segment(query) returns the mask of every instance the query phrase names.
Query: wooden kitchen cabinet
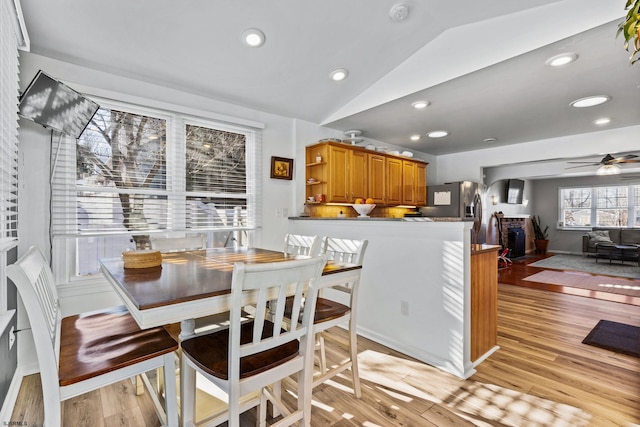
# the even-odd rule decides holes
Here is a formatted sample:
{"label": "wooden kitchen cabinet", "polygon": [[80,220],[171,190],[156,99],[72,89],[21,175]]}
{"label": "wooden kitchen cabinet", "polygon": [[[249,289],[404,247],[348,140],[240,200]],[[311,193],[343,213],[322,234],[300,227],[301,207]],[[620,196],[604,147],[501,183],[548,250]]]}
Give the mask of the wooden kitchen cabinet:
{"label": "wooden kitchen cabinet", "polygon": [[494,350],[497,345],[497,315],[498,311],[497,302],[498,265],[497,258],[499,246],[489,245],[472,245],[471,258],[471,293],[470,297],[471,307],[471,362],[475,361],[490,351]]}
{"label": "wooden kitchen cabinet", "polygon": [[386,203],[389,205],[399,205],[403,203],[402,198],[403,174],[403,165],[401,159],[393,158],[387,158],[386,161],[387,183],[387,192]]}
{"label": "wooden kitchen cabinet", "polygon": [[350,201],[353,202],[358,198],[366,199],[368,197],[368,183],[369,179],[368,168],[368,158],[366,152],[351,150],[349,165],[349,181]]}
{"label": "wooden kitchen cabinet", "polygon": [[346,203],[350,202],[349,191],[349,172],[350,150],[345,146],[329,146],[328,166],[329,170],[329,174],[327,186],[326,202],[339,202]]}
{"label": "wooden kitchen cabinet", "polygon": [[379,154],[369,153],[367,154],[368,162],[368,197],[372,198],[376,204],[386,204],[387,185],[386,162],[386,157]]}
{"label": "wooden kitchen cabinet", "polygon": [[[306,162],[307,197],[325,193],[325,202],[338,203],[352,203],[358,198],[372,198],[376,204],[391,206],[404,205],[426,206],[426,169],[427,163],[384,153],[376,152],[360,147],[333,142],[325,142],[308,146],[306,150]],[[321,156],[321,163],[316,160],[317,156]],[[309,184],[309,178],[317,180]]]}
{"label": "wooden kitchen cabinet", "polygon": [[415,204],[418,206],[426,206],[427,202],[427,190],[426,167],[427,165],[423,163],[416,163],[415,186]]}

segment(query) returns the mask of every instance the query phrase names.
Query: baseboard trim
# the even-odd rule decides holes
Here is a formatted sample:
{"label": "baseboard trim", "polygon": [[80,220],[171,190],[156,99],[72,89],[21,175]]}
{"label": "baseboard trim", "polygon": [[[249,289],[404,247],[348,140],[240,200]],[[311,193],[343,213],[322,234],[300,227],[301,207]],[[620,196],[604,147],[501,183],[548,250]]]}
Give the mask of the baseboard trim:
{"label": "baseboard trim", "polygon": [[368,339],[390,348],[401,353],[414,358],[418,360],[462,379],[466,379],[476,372],[470,362],[464,366],[456,366],[450,361],[433,354],[404,344],[364,328],[358,327],[357,334]]}

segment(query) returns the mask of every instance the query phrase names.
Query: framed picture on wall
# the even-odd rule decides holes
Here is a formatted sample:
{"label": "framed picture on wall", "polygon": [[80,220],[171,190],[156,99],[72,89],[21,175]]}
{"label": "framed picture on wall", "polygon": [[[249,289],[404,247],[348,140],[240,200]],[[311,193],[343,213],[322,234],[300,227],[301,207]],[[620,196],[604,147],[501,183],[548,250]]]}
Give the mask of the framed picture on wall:
{"label": "framed picture on wall", "polygon": [[274,179],[292,180],[293,168],[293,159],[271,156],[271,172],[270,177]]}

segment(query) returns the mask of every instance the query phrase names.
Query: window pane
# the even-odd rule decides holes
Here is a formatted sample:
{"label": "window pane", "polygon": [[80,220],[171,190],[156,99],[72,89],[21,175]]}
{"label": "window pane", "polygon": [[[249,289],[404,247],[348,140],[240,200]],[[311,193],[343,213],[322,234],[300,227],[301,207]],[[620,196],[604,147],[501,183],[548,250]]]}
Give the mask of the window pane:
{"label": "window pane", "polygon": [[247,227],[247,206],[246,199],[218,198],[187,197],[186,205],[187,209],[186,215],[188,229],[230,227]]}
{"label": "window pane", "polygon": [[591,225],[592,188],[571,188],[569,189],[561,189],[561,205],[562,211],[560,220],[564,227],[587,227]]}
{"label": "window pane", "polygon": [[626,208],[628,205],[628,187],[624,186],[617,186],[615,187],[600,187],[596,189],[597,199],[597,208]]}
{"label": "window pane", "polygon": [[76,151],[77,220],[79,232],[136,231],[151,229],[167,228],[167,195],[144,194],[142,190],[163,193],[166,188],[166,161],[165,157],[166,125],[165,120],[121,111],[100,108],[77,142]]}
{"label": "window pane", "polygon": [[591,188],[574,188],[572,189],[562,189],[561,198],[562,196],[562,208],[591,208],[591,195],[592,193]]}
{"label": "window pane", "polygon": [[627,216],[628,212],[626,208],[624,209],[597,209],[597,226],[625,227],[627,226],[628,218]]}
{"label": "window pane", "polygon": [[591,209],[564,209],[562,223],[567,227],[579,227],[590,226],[591,220]]}
{"label": "window pane", "polygon": [[186,125],[186,192],[241,193],[246,193],[246,160],[245,149],[246,135],[191,125]]}

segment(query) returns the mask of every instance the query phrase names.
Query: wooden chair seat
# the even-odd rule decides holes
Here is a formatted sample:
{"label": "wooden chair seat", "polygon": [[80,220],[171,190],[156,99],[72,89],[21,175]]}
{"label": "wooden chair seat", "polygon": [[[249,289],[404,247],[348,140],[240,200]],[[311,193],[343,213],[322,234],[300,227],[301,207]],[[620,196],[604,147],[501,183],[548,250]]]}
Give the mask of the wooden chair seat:
{"label": "wooden chair seat", "polygon": [[[198,367],[209,374],[224,380],[228,380],[229,328],[220,331],[186,340],[182,344],[183,354],[190,358]],[[266,371],[298,356],[299,346],[298,341],[292,341],[280,346],[255,354],[240,358],[240,379],[246,378]],[[240,344],[243,345],[252,342],[254,322],[248,322],[241,325],[241,333]],[[267,321],[264,325],[262,340],[273,336],[273,323]]]}
{"label": "wooden chair seat", "polygon": [[177,350],[179,344],[161,327],[142,330],[124,306],[120,306],[105,310],[66,317],[62,319],[60,342],[61,346],[59,360],[59,382],[61,386],[69,385],[132,365]]}
{"label": "wooden chair seat", "polygon": [[[318,297],[317,299],[314,320],[314,324],[317,324],[340,318],[348,314],[351,310],[348,306],[329,299]],[[286,301],[285,312],[285,316],[291,317],[293,304],[293,297],[288,297]]]}

